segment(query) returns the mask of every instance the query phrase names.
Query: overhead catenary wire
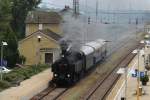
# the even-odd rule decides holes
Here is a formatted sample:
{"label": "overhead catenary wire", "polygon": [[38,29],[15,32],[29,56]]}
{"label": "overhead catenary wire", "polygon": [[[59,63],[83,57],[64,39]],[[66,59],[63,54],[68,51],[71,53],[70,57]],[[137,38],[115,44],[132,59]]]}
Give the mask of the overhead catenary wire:
{"label": "overhead catenary wire", "polygon": [[99,4],[99,2],[100,1],[96,0],[96,22],[97,24],[98,16]]}

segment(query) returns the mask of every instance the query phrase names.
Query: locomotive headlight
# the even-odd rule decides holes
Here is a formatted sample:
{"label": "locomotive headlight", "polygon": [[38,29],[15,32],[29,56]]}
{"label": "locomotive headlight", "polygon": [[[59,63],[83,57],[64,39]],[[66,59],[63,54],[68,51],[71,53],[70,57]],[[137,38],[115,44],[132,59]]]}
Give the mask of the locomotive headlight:
{"label": "locomotive headlight", "polygon": [[68,79],[70,76],[70,74],[67,74]]}
{"label": "locomotive headlight", "polygon": [[61,56],[64,57],[64,55]]}
{"label": "locomotive headlight", "polygon": [[54,77],[57,77],[59,75],[55,74],[54,73]]}

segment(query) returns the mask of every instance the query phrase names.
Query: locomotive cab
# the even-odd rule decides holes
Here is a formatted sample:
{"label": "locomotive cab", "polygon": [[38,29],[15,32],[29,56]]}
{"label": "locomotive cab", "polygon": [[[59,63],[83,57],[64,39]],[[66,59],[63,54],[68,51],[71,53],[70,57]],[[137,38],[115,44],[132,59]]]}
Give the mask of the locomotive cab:
{"label": "locomotive cab", "polygon": [[71,73],[71,70],[69,66],[70,66],[70,65],[67,60],[68,59],[63,58],[57,61],[52,65],[53,79],[54,82],[56,83],[60,82],[59,83],[62,81],[65,81],[70,80],[71,76],[70,71]]}

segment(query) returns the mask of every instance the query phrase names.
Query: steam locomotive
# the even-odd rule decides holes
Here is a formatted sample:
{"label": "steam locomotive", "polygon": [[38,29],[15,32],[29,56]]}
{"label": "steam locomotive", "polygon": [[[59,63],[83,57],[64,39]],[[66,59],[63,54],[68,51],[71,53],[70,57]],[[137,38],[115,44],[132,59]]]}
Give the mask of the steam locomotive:
{"label": "steam locomotive", "polygon": [[52,81],[58,85],[59,84],[70,84],[70,85],[75,83],[80,79],[92,68],[99,62],[105,59],[105,58],[107,54],[107,43],[106,41],[102,39],[98,39],[98,40],[93,41],[85,44],[81,46],[79,50],[73,50],[69,49],[69,48],[66,42],[64,42],[60,45],[62,45],[62,51],[61,58],[54,62],[52,65],[53,78]]}

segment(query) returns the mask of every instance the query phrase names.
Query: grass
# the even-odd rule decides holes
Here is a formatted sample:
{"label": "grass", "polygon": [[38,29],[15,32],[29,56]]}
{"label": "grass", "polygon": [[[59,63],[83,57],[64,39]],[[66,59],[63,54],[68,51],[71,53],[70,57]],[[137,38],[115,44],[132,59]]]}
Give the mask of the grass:
{"label": "grass", "polygon": [[34,66],[30,66],[21,68],[14,68],[11,72],[7,73],[4,73],[3,76],[3,80],[0,81],[0,91],[2,91],[10,87],[14,86],[18,86],[20,83],[21,82],[24,80],[28,79],[34,75],[35,75],[43,71],[48,68],[50,67],[47,65],[37,65],[39,66],[32,65]]}

